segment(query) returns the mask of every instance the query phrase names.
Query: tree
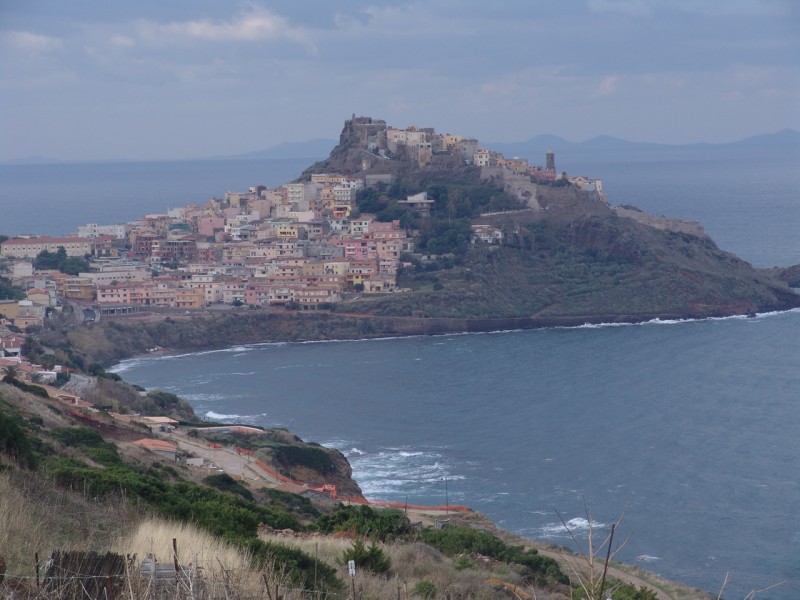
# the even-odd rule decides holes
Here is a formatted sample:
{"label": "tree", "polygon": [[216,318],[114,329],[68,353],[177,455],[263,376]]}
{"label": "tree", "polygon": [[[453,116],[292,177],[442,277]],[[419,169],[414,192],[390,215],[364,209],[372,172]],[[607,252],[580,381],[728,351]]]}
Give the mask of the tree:
{"label": "tree", "polygon": [[6,278],[0,277],[0,300],[10,299],[11,300],[19,300],[25,298],[25,293],[22,288],[12,285],[10,281]]}
{"label": "tree", "polygon": [[66,249],[60,245],[55,253],[45,250],[39,253],[34,261],[34,267],[37,269],[54,269],[66,274],[77,275],[81,272],[89,270],[89,265],[87,261],[81,258],[67,256]]}
{"label": "tree", "polygon": [[358,566],[374,573],[385,573],[390,569],[391,565],[390,559],[376,543],[372,542],[368,549],[362,540],[356,540],[351,548],[345,551],[342,556],[342,564],[347,564],[351,559]]}
{"label": "tree", "polygon": [[[617,520],[612,524],[609,532],[599,546],[595,546],[594,535],[597,527],[585,502],[584,507],[588,529],[587,551],[585,555],[569,555],[565,552],[562,553],[564,562],[568,567],[573,584],[578,586],[583,592],[582,597],[588,600],[605,600],[606,582],[609,564],[626,543],[628,538],[614,549],[613,543],[616,530],[623,520],[627,507]],[[575,544],[580,545],[576,536],[561,513],[557,511],[557,515],[563,526]]]}
{"label": "tree", "polygon": [[16,365],[8,365],[4,368],[4,372],[6,376],[12,379],[18,379],[21,373],[21,369]]}

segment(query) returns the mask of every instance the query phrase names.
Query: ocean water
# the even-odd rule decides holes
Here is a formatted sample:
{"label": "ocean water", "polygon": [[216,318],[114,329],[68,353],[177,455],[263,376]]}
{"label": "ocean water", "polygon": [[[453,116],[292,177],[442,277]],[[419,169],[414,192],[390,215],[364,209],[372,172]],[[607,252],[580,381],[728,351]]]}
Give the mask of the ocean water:
{"label": "ocean water", "polygon": [[227,191],[241,192],[254,185],[278,186],[294,179],[312,163],[313,159],[260,159],[230,160],[110,162],[34,164],[0,164],[0,234],[13,235],[28,233],[59,236],[67,234],[88,223],[113,224],[133,221],[146,214],[159,213],[191,203],[202,203],[213,197],[223,197]]}
{"label": "ocean water", "polygon": [[729,572],[726,598],[744,598],[749,591],[789,579],[789,584],[758,597],[782,599],[797,598],[800,546],[800,311],[746,318],[365,341],[256,345],[173,356],[135,358],[115,368],[127,381],[176,393],[190,400],[198,414],[214,420],[286,427],[303,438],[343,450],[366,497],[426,504],[461,503],[486,513],[502,527],[526,536],[574,547],[556,514],[560,512],[585,542],[587,507],[600,530],[625,513],[619,539],[630,538],[617,557],[666,576],[716,593]]}

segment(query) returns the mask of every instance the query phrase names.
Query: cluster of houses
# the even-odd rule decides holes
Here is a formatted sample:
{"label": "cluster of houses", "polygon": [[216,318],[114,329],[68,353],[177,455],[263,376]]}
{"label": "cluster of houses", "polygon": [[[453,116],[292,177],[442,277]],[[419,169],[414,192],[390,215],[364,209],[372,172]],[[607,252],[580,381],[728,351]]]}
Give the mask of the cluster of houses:
{"label": "cluster of houses", "polygon": [[[384,293],[396,291],[396,276],[402,254],[413,251],[413,242],[399,221],[380,222],[370,215],[356,215],[356,191],[364,187],[364,180],[335,175],[314,175],[309,183],[290,183],[273,190],[258,185],[243,193],[227,193],[225,197],[142,217],[138,221],[123,225],[85,225],[73,236],[63,238],[23,237],[10,239],[0,244],[0,256],[11,259],[11,282],[29,291],[27,300],[0,305],[0,312],[24,329],[40,323],[48,307],[56,307],[58,297],[94,305],[103,312],[124,312],[146,307],[198,308],[216,303],[257,305],[295,305],[300,308],[313,308],[339,301],[345,291]],[[73,275],[33,269],[33,260],[42,250],[55,251],[62,246],[68,256],[92,257],[92,270]]]}
{"label": "cluster of houses", "polygon": [[[110,225],[86,224],[69,237],[17,237],[0,243],[0,257],[10,258],[12,282],[28,291],[26,300],[0,302],[0,314],[23,330],[41,324],[48,310],[59,310],[62,298],[92,307],[102,314],[122,314],[153,307],[195,309],[215,304],[289,307],[303,309],[324,308],[338,301],[348,292],[389,293],[398,291],[396,278],[402,255],[415,251],[411,235],[397,221],[381,222],[371,215],[357,213],[356,195],[359,190],[392,182],[392,174],[377,173],[370,160],[391,161],[402,155],[419,161],[422,166],[443,157],[459,162],[502,169],[529,176],[537,182],[557,179],[553,154],[548,152],[546,168],[531,166],[523,159],[510,159],[480,147],[475,139],[449,134],[438,134],[431,128],[394,129],[375,119],[355,117],[345,125],[351,127],[366,155],[360,175],[313,174],[307,182],[289,183],[274,189],[255,185],[248,190],[146,216],[132,223]],[[44,250],[54,252],[63,247],[67,256],[92,257],[92,269],[75,275],[33,269],[33,259]],[[423,217],[430,215],[434,201],[423,191],[398,202]],[[502,242],[502,231],[489,225],[473,225],[473,241],[494,244]],[[599,188],[597,180],[578,178],[574,185]]]}

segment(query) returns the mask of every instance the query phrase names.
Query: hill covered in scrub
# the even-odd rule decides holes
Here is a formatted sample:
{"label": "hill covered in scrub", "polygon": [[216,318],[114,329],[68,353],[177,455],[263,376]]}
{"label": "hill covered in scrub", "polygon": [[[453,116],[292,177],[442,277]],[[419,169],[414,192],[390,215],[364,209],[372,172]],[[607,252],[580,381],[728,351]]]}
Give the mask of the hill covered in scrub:
{"label": "hill covered in scrub", "polygon": [[[376,215],[377,221],[397,220],[414,235],[414,252],[405,256],[406,262],[398,274],[398,288],[406,291],[388,296],[367,296],[336,306],[340,311],[385,316],[424,316],[478,319],[520,317],[598,317],[634,319],[640,316],[698,318],[781,310],[800,306],[800,296],[787,285],[788,273],[760,270],[717,247],[699,224],[649,215],[633,207],[611,206],[596,184],[563,174],[545,179],[541,171],[497,155],[481,166],[457,148],[427,154],[421,145],[390,143],[399,134],[378,120],[356,117],[346,122],[339,141],[327,160],[309,167],[303,177],[320,172],[340,173],[389,183],[375,185],[357,194],[359,211]],[[431,201],[429,215],[407,208],[406,198],[424,192]],[[483,225],[494,238],[482,242],[474,231]],[[431,131],[410,128],[411,133]]]}

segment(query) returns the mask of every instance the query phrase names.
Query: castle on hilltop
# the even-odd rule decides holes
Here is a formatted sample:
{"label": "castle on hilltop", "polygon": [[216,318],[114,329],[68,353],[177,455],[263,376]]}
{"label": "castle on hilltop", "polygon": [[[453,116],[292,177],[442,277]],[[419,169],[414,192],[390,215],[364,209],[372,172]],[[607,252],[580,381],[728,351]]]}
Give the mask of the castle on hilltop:
{"label": "castle on hilltop", "polygon": [[596,193],[600,199],[606,201],[601,180],[583,176],[573,177],[556,172],[554,150],[547,149],[544,167],[530,164],[526,158],[515,157],[507,158],[501,153],[482,147],[477,139],[457,134],[436,132],[434,128],[413,125],[400,129],[388,126],[385,120],[353,115],[351,119],[346,120],[340,138],[339,145],[332,156],[337,159],[344,171],[355,173],[369,173],[373,177],[378,173],[392,173],[397,171],[398,163],[413,163],[419,168],[445,169],[471,165],[485,169],[486,177],[499,176],[502,180],[513,179],[516,187],[524,180],[534,186],[538,184],[552,184],[561,178],[582,191]]}

